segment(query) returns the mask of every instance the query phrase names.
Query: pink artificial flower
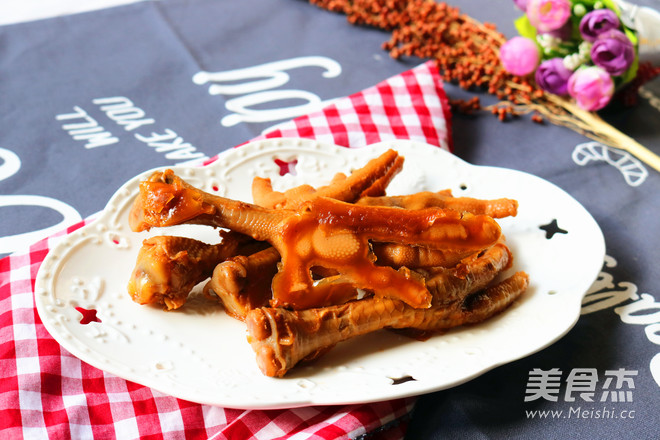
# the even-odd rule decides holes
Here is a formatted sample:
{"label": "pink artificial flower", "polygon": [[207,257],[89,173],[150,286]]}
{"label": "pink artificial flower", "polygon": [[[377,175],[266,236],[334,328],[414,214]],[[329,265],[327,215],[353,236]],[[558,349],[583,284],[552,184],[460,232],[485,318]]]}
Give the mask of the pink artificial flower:
{"label": "pink artificial flower", "polygon": [[562,27],[569,19],[571,15],[571,4],[570,0],[529,0],[526,11],[530,22],[540,33],[544,33],[556,30]]}
{"label": "pink artificial flower", "polygon": [[582,68],[573,73],[568,82],[568,92],[575,100],[580,107],[589,111],[595,111],[604,108],[609,102],[614,92],[614,84],[612,79],[608,73],[603,69],[597,66]]}
{"label": "pink artificial flower", "polygon": [[540,52],[535,42],[528,38],[517,36],[504,43],[500,48],[500,60],[503,66],[506,71],[515,75],[522,76],[528,75],[534,71],[538,65],[540,60]]}
{"label": "pink artificial flower", "polygon": [[526,11],[528,2],[528,0],[514,0],[516,7],[523,11]]}

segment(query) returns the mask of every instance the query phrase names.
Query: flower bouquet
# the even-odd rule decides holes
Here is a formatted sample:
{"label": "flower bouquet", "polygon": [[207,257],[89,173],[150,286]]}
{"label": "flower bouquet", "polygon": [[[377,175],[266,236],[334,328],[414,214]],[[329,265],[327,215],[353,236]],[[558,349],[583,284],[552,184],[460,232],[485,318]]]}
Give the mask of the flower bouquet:
{"label": "flower bouquet", "polygon": [[633,89],[660,73],[659,69],[639,63],[637,55],[637,36],[624,24],[614,0],[514,0],[526,14],[516,22],[520,35],[508,41],[492,24],[480,22],[444,2],[435,0],[308,0],[313,4],[329,10],[346,14],[350,23],[378,28],[391,32],[391,39],[382,45],[392,57],[415,56],[424,59],[434,59],[443,79],[467,90],[487,93],[498,98],[498,103],[483,107],[478,96],[466,101],[458,99],[450,102],[456,110],[469,113],[479,110],[488,110],[504,121],[513,116],[530,114],[534,122],[548,121],[571,129],[605,145],[625,150],[660,172],[660,157],[656,154],[601,119],[595,111],[608,104],[616,90],[629,83]]}
{"label": "flower bouquet", "polygon": [[522,76],[532,74],[538,86],[545,91],[560,96],[570,96],[583,110],[594,111],[604,108],[610,101],[615,91],[630,83],[636,76],[639,65],[637,53],[637,34],[622,23],[618,6],[611,0],[514,0],[516,5],[526,13],[514,23],[520,35],[505,42],[500,49],[500,59],[503,66],[510,73]]}

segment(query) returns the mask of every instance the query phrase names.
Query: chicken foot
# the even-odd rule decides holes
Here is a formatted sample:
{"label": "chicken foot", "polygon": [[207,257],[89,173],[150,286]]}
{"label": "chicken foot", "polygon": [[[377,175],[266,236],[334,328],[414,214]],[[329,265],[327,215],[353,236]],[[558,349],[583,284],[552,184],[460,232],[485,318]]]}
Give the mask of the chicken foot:
{"label": "chicken foot", "polygon": [[191,238],[171,236],[155,236],[145,240],[138,254],[136,264],[128,283],[128,291],[133,300],[140,304],[156,304],[163,305],[168,310],[178,308],[184,304],[190,292],[194,286],[210,276],[215,266],[220,262],[234,255],[245,242],[246,237],[233,233],[222,233],[222,242],[212,245]]}
{"label": "chicken foot", "polygon": [[316,265],[336,270],[350,278],[357,288],[373,288],[376,295],[396,297],[415,307],[430,307],[430,296],[422,281],[405,267],[398,270],[375,265],[368,241],[397,242],[438,248],[481,249],[494,243],[500,235],[499,225],[490,217],[439,209],[429,209],[412,211],[386,207],[358,206],[320,197],[304,204],[300,211],[273,210],[208,194],[187,184],[171,171],[156,172],[149,180],[140,184],[140,193],[131,211],[131,225],[134,230],[143,230],[153,226],[167,226],[185,222],[202,223],[230,229],[270,243],[282,255],[282,267],[273,280],[273,305],[303,308],[325,305],[317,302],[309,269]]}
{"label": "chicken foot", "polygon": [[479,214],[488,215],[494,218],[502,218],[510,216],[516,216],[517,212],[518,204],[516,200],[504,198],[489,200],[478,199],[466,197],[453,197],[450,191],[445,190],[437,192],[432,192],[426,191],[404,196],[395,196],[363,197],[355,203],[359,205],[398,207],[408,209],[422,209],[432,207],[457,210],[470,212],[474,214]]}
{"label": "chicken foot", "polygon": [[302,185],[283,192],[274,191],[269,178],[254,177],[252,187],[252,191],[254,203],[260,206],[271,208],[297,209],[304,203],[319,197],[326,197],[348,202],[352,202],[365,195],[383,195],[385,189],[391,180],[402,168],[404,159],[395,150],[390,150],[371,160],[363,167],[354,171],[347,177],[342,174],[338,174],[329,185],[320,187],[316,189],[309,185]]}
{"label": "chicken foot", "polygon": [[[277,265],[280,260],[279,253],[271,247],[248,256],[239,256],[228,259],[218,264],[204,290],[208,296],[219,298],[223,303],[228,314],[243,321],[249,311],[255,308],[267,306],[271,295],[271,288],[269,280],[277,271]],[[451,267],[433,267],[432,272],[420,271],[427,288],[436,302],[448,303],[454,300],[466,291],[484,288],[500,271],[510,268],[512,257],[510,252],[503,239],[484,251],[474,254],[474,258],[464,259]],[[358,296],[357,290],[348,286],[345,278],[338,278],[336,271],[319,270],[323,268],[312,268],[313,273],[321,273],[327,279],[316,285],[320,291],[325,288],[327,297],[344,299],[342,303]]]}
{"label": "chicken foot", "polygon": [[[484,289],[492,282],[499,273],[510,268],[512,261],[512,255],[502,239],[493,246],[469,259],[454,268],[441,270],[434,274],[429,274],[426,283],[433,296],[432,308],[438,309],[444,306],[450,306],[464,300],[470,294]],[[397,302],[383,302],[374,297],[353,301],[327,310],[341,311],[350,310],[354,307],[364,307],[368,312],[371,307],[381,306],[386,303],[392,306]],[[316,328],[311,323],[311,319],[321,313],[324,309],[312,309],[315,313],[303,311],[299,313],[308,313],[305,322],[309,325],[300,331]],[[322,347],[320,343],[321,348],[315,349],[302,356],[306,359],[315,358],[320,354],[331,348],[333,344]],[[279,312],[264,308],[261,312],[252,315],[253,319],[261,313],[268,317],[271,312],[278,314]],[[424,331],[429,331],[429,327],[415,328],[415,332]],[[271,344],[279,339],[272,339],[265,344]],[[300,336],[306,338],[313,338],[313,335]],[[410,329],[405,327],[388,326],[392,328],[401,328]],[[405,305],[405,310],[415,310]],[[248,339],[258,336],[249,334]],[[262,343],[258,342],[256,346],[261,347]],[[383,328],[376,325],[375,329]],[[360,316],[355,313],[351,316]],[[299,316],[295,314],[286,316]],[[270,352],[270,348],[265,350]]]}
{"label": "chicken foot", "polygon": [[452,268],[437,268],[425,275],[426,285],[433,297],[433,304],[446,304],[464,297],[467,293],[476,291],[484,288],[495,279],[498,274],[512,266],[512,254],[502,238],[496,244],[482,252],[474,254]]}
{"label": "chicken foot", "polygon": [[443,249],[433,249],[422,246],[414,246],[396,243],[373,243],[373,251],[378,265],[389,266],[396,268],[405,267],[412,269],[448,267],[452,267],[475,252],[473,250]]}
{"label": "chicken foot", "polygon": [[292,311],[281,308],[260,308],[249,312],[246,320],[248,331],[248,340],[256,354],[257,364],[264,374],[271,377],[281,377],[300,361],[316,357],[319,352],[324,352],[339,342],[384,328],[432,331],[445,330],[462,325],[478,323],[495,315],[505,309],[527,289],[529,277],[523,272],[518,272],[509,278],[495,285],[448,304],[435,304],[427,309],[415,309],[396,299],[371,297],[335,306],[297,311]]}
{"label": "chicken foot", "polygon": [[[138,267],[157,266],[160,275],[147,275],[143,269],[135,269],[128,291],[135,300],[141,303],[162,303],[166,300],[168,309],[178,308],[185,302],[187,295],[194,285],[208,277],[208,267],[219,262],[217,252],[207,251],[199,252],[208,248],[195,240],[163,239],[150,240],[138,260]],[[229,314],[242,318],[249,309],[264,305],[263,300],[270,298],[270,280],[265,280],[268,275],[273,276],[277,271],[277,264],[280,258],[276,250],[272,248],[272,252],[259,252],[245,256],[236,255],[229,259],[229,252],[224,252],[222,260],[228,259],[214,271],[213,284],[204,289],[209,294],[214,290],[215,295],[208,296],[222,298]],[[339,197],[351,197],[350,202],[366,194],[379,196],[384,194],[385,188],[389,182],[401,169],[403,158],[390,150],[378,158],[370,161],[366,166],[355,172],[355,176],[349,180],[343,173],[338,173],[329,184],[318,191],[312,187],[293,189],[301,196],[287,201],[286,206],[298,205],[307,199],[320,194],[330,194]],[[162,255],[184,255],[183,251],[195,257],[188,258],[184,265],[182,257],[177,259],[177,273],[164,269]],[[271,200],[273,194],[263,190],[255,192]],[[182,268],[193,263],[201,266],[197,270]],[[310,192],[309,197],[304,197],[304,192]],[[149,263],[149,257],[157,260]],[[190,244],[190,249],[185,249],[186,244]],[[176,283],[176,287],[168,283]],[[360,193],[369,184],[368,188]]]}
{"label": "chicken foot", "polygon": [[204,293],[210,297],[216,297],[222,302],[226,312],[235,319],[244,320],[249,311],[256,308],[267,306],[271,298],[271,282],[273,277],[277,272],[277,265],[280,260],[280,255],[272,246],[250,255],[237,255],[218,264],[213,271],[211,278],[204,288]]}

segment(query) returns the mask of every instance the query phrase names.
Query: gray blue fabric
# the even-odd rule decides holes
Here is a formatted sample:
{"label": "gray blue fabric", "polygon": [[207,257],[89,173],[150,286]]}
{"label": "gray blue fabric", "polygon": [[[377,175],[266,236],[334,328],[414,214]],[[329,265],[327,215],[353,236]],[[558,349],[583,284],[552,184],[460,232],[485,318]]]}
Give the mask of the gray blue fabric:
{"label": "gray blue fabric", "polygon": [[[198,84],[192,80],[200,71],[225,72],[279,61],[315,57],[287,70],[289,80],[276,88],[285,98],[291,96],[286,90],[303,91],[324,101],[351,94],[419,64],[419,60],[395,62],[380,47],[384,37],[381,32],[350,27],[342,15],[326,13],[305,2],[293,0],[257,1],[197,1],[146,2],[81,14],[0,27],[0,149],[0,160],[13,153],[20,158],[20,169],[0,181],[0,194],[35,195],[51,198],[72,206],[82,218],[99,211],[122,183],[144,170],[215,154],[256,137],[264,129],[287,119],[224,126],[220,121],[231,113],[225,106],[228,100],[258,93],[254,91],[230,95],[210,95],[209,82]],[[60,210],[40,206],[17,206],[6,198],[0,209],[0,238],[43,228],[61,221]],[[308,103],[311,98],[294,94],[291,98],[256,104],[255,109],[296,107]],[[225,81],[225,86],[249,81]],[[0,246],[0,255],[9,253]],[[333,72],[332,63],[341,69]]]}

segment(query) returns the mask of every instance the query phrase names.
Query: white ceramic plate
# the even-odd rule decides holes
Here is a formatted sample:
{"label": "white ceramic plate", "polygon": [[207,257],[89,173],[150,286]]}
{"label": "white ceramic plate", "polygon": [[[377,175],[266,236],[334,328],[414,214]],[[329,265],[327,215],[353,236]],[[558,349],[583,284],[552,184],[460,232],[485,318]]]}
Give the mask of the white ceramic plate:
{"label": "white ceramic plate", "polygon": [[[605,255],[604,239],[596,222],[580,204],[562,190],[538,177],[512,170],[473,166],[436,147],[408,141],[387,142],[353,150],[301,139],[276,139],[256,142],[222,153],[217,161],[203,168],[175,168],[176,172],[192,184],[224,196],[251,201],[250,188],[253,175],[271,177],[277,190],[305,183],[323,185],[338,171],[349,172],[391,147],[405,156],[404,170],[390,183],[390,195],[449,188],[458,196],[518,199],[519,216],[499,221],[515,256],[514,270],[525,270],[532,280],[526,295],[503,313],[479,325],[462,328],[420,342],[385,330],[340,344],[315,363],[297,367],[281,380],[263,376],[257,367],[254,354],[246,340],[244,324],[225,315],[220,307],[195,298],[177,311],[169,312],[132,303],[125,288],[143,238],[165,232],[131,233],[127,223],[127,213],[138,188],[138,183],[152,172],[143,173],[120,188],[97,220],[64,238],[49,253],[38,273],[35,296],[38,312],[46,328],[63,347],[92,366],[185,400],[236,408],[277,408],[376,401],[421,394],[459,385],[495,367],[534,353],[562,337],[578,320],[582,297],[597,276]],[[210,228],[184,226],[175,228],[175,233],[212,241],[218,234]],[[296,159],[295,174],[280,175],[275,159],[289,161]],[[564,231],[549,239],[540,227],[555,220]],[[80,307],[96,311],[101,322],[81,323]],[[406,376],[415,380],[399,381]]]}

